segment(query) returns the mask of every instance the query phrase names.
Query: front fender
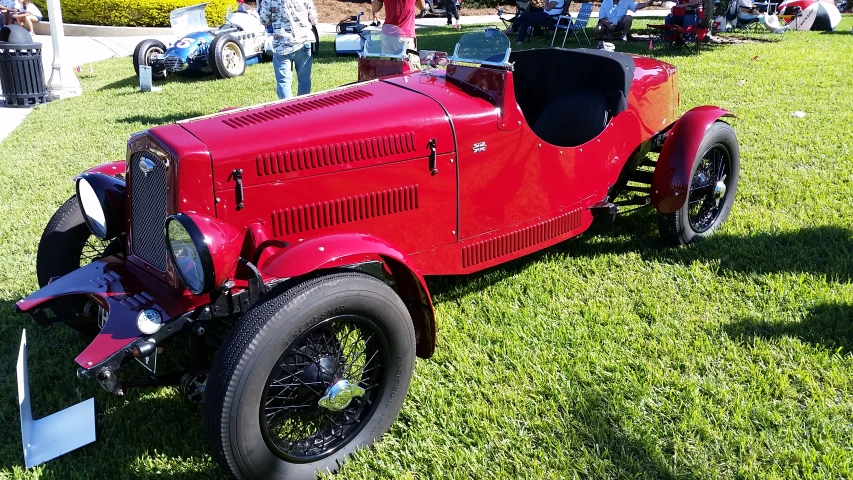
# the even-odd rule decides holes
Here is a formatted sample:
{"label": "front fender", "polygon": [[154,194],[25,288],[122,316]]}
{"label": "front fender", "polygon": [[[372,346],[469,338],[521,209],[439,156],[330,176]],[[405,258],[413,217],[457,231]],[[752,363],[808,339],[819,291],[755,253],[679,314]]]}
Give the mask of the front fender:
{"label": "front fender", "polygon": [[425,280],[408,257],[389,243],[372,236],[356,234],[337,234],[308,240],[286,248],[270,257],[258,267],[264,276],[279,278],[293,278],[309,274],[318,270],[344,267],[379,258],[384,261],[394,279],[397,292],[405,303],[413,320],[417,338],[417,355],[422,358],[429,358],[434,351],[436,327],[434,310]]}
{"label": "front fender", "polygon": [[124,178],[126,174],[126,160],[118,160],[116,161],[108,162],[91,168],[73,177],[71,182],[76,182],[81,175],[87,173],[99,173],[114,177]]}
{"label": "front fender", "polygon": [[652,179],[650,196],[651,204],[660,212],[666,214],[674,213],[680,209],[686,201],[693,164],[706,131],[712,124],[722,117],[734,117],[734,115],[726,110],[712,106],[700,106],[692,109],[683,115],[673,126],[669,132],[662,148]]}

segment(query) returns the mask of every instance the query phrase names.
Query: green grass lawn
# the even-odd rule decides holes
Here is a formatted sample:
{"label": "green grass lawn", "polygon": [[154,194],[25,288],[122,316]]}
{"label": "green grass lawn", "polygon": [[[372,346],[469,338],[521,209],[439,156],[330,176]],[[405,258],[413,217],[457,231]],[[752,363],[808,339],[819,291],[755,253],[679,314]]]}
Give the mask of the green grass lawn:
{"label": "green grass lawn", "polygon": [[[689,248],[671,249],[660,245],[652,210],[640,210],[541,253],[471,277],[431,280],[438,319],[438,347],[434,358],[417,363],[414,381],[398,421],[374,449],[359,452],[342,470],[340,478],[850,478],[853,474],[853,205],[853,19],[847,16],[836,34],[797,32],[774,38],[779,42],[711,47],[698,56],[654,52],[680,69],[681,111],[703,104],[717,104],[739,115],[731,121],[741,141],[741,182],[730,220],[715,238]],[[14,301],[36,289],[35,254],[40,233],[55,209],[73,193],[72,175],[104,161],[123,158],[128,134],[156,125],[233,106],[275,100],[271,64],[249,67],[245,76],[227,81],[168,79],[159,93],[139,94],[129,57],[96,63],[81,75],[84,96],[36,108],[0,147],[0,405],[0,478],[56,479],[221,478],[204,442],[200,408],[186,403],[173,388],[137,390],[120,399],[103,392],[96,382],[77,380],[73,359],[86,343],[64,325],[42,333],[29,319],[12,313]],[[16,397],[15,364],[22,328],[28,329],[34,411],[39,417],[95,395],[97,404],[98,442],[29,471],[23,468]],[[356,80],[356,62],[330,56],[331,41],[323,41],[324,55],[314,62],[314,91]],[[450,50],[459,33],[444,29],[421,32],[420,48]],[[637,53],[648,53],[647,42],[626,45]],[[801,120],[790,115],[797,109],[807,113]]]}

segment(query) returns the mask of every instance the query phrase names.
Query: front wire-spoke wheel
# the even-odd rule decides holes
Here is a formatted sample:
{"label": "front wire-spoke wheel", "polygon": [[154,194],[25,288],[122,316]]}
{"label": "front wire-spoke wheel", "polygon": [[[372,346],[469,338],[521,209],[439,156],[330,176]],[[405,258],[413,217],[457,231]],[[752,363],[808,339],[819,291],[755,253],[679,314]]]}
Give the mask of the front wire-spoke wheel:
{"label": "front wire-spoke wheel", "polygon": [[242,317],[229,333],[210,370],[205,398],[205,424],[207,437],[215,458],[226,471],[240,479],[291,478],[313,478],[317,471],[334,471],[356,449],[368,446],[388,430],[402,407],[414,367],[415,339],[412,320],[403,302],[389,286],[370,276],[358,273],[339,273],[320,277],[272,292]]}
{"label": "front wire-spoke wheel", "polygon": [[687,197],[684,204],[677,212],[670,214],[658,214],[658,224],[660,235],[665,242],[672,245],[686,245],[695,241],[712,235],[728,217],[735,197],[739,176],[739,148],[735,131],[727,124],[718,120],[708,128],[700,145],[693,163]]}
{"label": "front wire-spoke wheel", "polygon": [[[123,236],[109,241],[102,241],[92,235],[83,217],[76,195],[68,199],[55,213],[45,228],[39,243],[36,262],[37,279],[40,287],[47,285],[52,279],[63,276],[98,259],[123,252]],[[59,322],[64,322],[72,328],[88,336],[96,335],[106,322],[106,312],[85,296],[67,296],[51,301],[51,309]]]}
{"label": "front wire-spoke wheel", "polygon": [[308,331],[281,356],[267,382],[261,404],[261,425],[267,445],[281,458],[296,463],[304,463],[317,460],[335,451],[357,434],[365,419],[370,417],[376,404],[388,358],[388,347],[383,334],[371,320],[362,316],[346,315],[332,318]]}

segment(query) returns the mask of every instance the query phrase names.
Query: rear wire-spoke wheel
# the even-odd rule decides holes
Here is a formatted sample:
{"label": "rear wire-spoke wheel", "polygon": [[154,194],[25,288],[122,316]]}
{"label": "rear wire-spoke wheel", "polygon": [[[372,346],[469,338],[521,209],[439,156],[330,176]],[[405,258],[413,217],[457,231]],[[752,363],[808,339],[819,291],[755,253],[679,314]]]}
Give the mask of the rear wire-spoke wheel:
{"label": "rear wire-spoke wheel", "polygon": [[735,197],[739,175],[739,149],[735,132],[728,124],[718,121],[711,125],[707,130],[698,151],[691,170],[691,178],[686,202],[677,212],[670,214],[658,214],[658,224],[661,237],[668,243],[674,245],[685,245],[702,238],[712,235],[728,217]]}
{"label": "rear wire-spoke wheel", "polygon": [[[55,213],[45,228],[39,243],[36,264],[37,279],[40,287],[44,287],[54,278],[63,276],[100,258],[121,253],[123,249],[122,237],[107,241],[102,241],[93,236],[85,222],[76,195],[65,202]],[[84,296],[68,296],[51,301],[50,306],[58,321],[66,322],[72,328],[88,336],[97,334],[106,320],[106,312]]]}
{"label": "rear wire-spoke wheel", "polygon": [[357,273],[341,273],[316,278],[290,288],[282,287],[250,310],[232,329],[219,351],[210,372],[205,399],[205,423],[208,440],[215,457],[226,471],[240,479],[293,478],[313,478],[317,471],[333,471],[355,450],[369,445],[389,428],[402,407],[414,367],[415,339],[412,321],[404,304],[392,289],[375,278]]}

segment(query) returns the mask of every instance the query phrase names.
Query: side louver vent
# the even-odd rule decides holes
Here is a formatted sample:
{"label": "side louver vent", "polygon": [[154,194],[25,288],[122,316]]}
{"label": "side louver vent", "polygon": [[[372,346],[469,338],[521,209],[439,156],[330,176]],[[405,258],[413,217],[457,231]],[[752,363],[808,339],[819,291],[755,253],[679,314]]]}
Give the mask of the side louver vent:
{"label": "side louver vent", "polygon": [[274,235],[279,236],[330,227],[397,213],[413,210],[419,208],[418,186],[414,185],[357,195],[334,200],[309,204],[287,209],[273,211],[271,217]]}
{"label": "side louver vent", "polygon": [[277,107],[268,108],[223,119],[224,124],[236,129],[283,118],[290,116],[372,97],[371,93],[361,90],[353,90],[325,96],[287,102]]}
{"label": "side louver vent", "polygon": [[512,232],[464,247],[462,254],[462,260],[463,268],[468,268],[527,248],[560,236],[580,227],[581,219],[581,213],[579,209],[552,219]]}
{"label": "side louver vent", "polygon": [[415,135],[413,131],[400,134],[389,135],[320,146],[258,155],[256,159],[257,172],[258,176],[274,175],[336,165],[347,164],[389,156],[416,152]]}

